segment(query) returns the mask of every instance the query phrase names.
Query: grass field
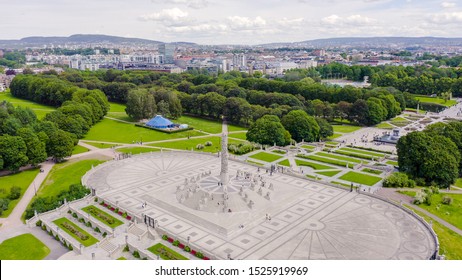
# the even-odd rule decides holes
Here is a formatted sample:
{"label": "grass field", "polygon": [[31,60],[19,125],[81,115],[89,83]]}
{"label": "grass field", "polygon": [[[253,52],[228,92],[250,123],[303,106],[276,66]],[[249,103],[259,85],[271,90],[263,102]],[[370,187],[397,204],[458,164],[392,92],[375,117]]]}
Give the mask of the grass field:
{"label": "grass field", "polygon": [[196,117],[187,116],[183,116],[176,120],[171,120],[175,123],[182,124],[187,124],[197,130],[200,130],[205,132],[214,134],[221,133],[222,131],[222,123],[218,121],[209,120]]}
{"label": "grass field", "polygon": [[54,196],[58,195],[62,191],[68,189],[70,185],[74,184],[78,184],[81,182],[81,178],[87,171],[91,169],[92,165],[95,166],[105,161],[95,160],[83,160],[79,161],[73,161],[56,164],[52,169],[40,187],[37,193],[38,197]]}
{"label": "grass field", "polygon": [[398,162],[397,161],[393,161],[389,160],[391,161],[386,161],[386,164],[389,164],[397,167],[398,166]]}
{"label": "grass field", "polygon": [[[173,141],[169,142],[165,142],[150,144],[150,146],[175,149],[186,150],[191,150],[192,148],[196,151],[211,152],[216,152],[221,150],[221,138],[217,136],[209,136],[211,137],[197,138],[192,138],[184,140]],[[195,149],[198,144],[204,145],[204,149],[199,150]],[[208,141],[212,142],[212,146],[205,146],[205,143]]]}
{"label": "grass field", "polygon": [[34,102],[12,96],[10,92],[6,92],[4,93],[0,93],[0,101],[6,100],[7,101],[11,103],[16,107],[20,106],[24,108],[29,108],[33,110],[36,114],[38,118],[38,119],[42,119],[46,114],[55,110],[55,108],[54,107],[42,105]]}
{"label": "grass field", "polygon": [[[445,220],[460,229],[462,229],[462,194],[445,194],[441,193],[439,194],[432,194],[432,204],[429,206],[425,204],[420,204],[418,206],[439,217]],[[450,205],[446,205],[441,203],[442,199],[445,196],[452,197],[453,201]]]}
{"label": "grass field", "polygon": [[340,179],[348,181],[365,185],[371,186],[380,181],[382,178],[370,175],[368,175],[356,172],[351,171],[338,178]]}
{"label": "grass field", "polygon": [[440,98],[436,98],[424,96],[416,96],[418,95],[414,96],[416,99],[423,103],[430,103],[439,104],[445,106],[451,106],[456,104],[458,103],[454,100],[450,100],[446,101],[444,99]]}
{"label": "grass field", "polygon": [[112,228],[115,228],[123,224],[123,222],[109,214],[93,205],[92,205],[85,207],[81,209],[85,212],[88,213],[96,219],[103,223]]}
{"label": "grass field", "polygon": [[31,234],[22,234],[9,239],[4,240],[0,245],[0,260],[42,260],[50,253],[50,249],[44,244],[34,236]]}
{"label": "grass field", "polygon": [[230,124],[228,124],[228,132],[241,131],[246,131],[249,129],[241,126]]}
{"label": "grass field", "polygon": [[344,134],[338,133],[334,133],[333,135],[328,137],[327,139],[335,139],[343,135]]}
{"label": "grass field", "polygon": [[328,166],[316,163],[303,160],[297,159],[295,159],[297,166],[307,166],[313,168],[314,170],[318,170],[333,169],[333,167]]}
{"label": "grass field", "polygon": [[332,171],[325,171],[315,172],[318,174],[326,176],[331,177],[339,173],[340,172],[342,171],[340,170],[336,170]]}
{"label": "grass field", "polygon": [[277,163],[278,164],[284,166],[290,167],[290,163],[288,159],[286,159]]}
{"label": "grass field", "polygon": [[90,150],[86,148],[79,145],[76,145],[73,150],[72,155],[74,155],[87,152],[88,151]]}
{"label": "grass field", "polygon": [[456,187],[462,188],[462,178],[458,178],[454,184]]}
{"label": "grass field", "polygon": [[363,154],[378,157],[383,157],[386,155],[381,153],[370,151],[365,150],[350,148],[344,147],[339,149],[339,150],[343,151],[352,152],[358,154]]}
{"label": "grass field", "polygon": [[307,145],[303,145],[300,147],[306,149],[310,150],[314,150],[316,147],[315,146]]}
{"label": "grass field", "polygon": [[[56,225],[75,239],[86,247],[90,246],[97,243],[100,240],[98,240],[90,234],[81,228],[71,221],[64,217],[58,219],[53,221]],[[63,226],[63,222],[64,224],[65,222],[71,225],[71,226],[82,234],[88,236],[88,239],[84,240]]]}
{"label": "grass field", "polygon": [[308,159],[320,162],[331,164],[338,166],[347,167],[347,166],[352,168],[355,164],[337,160],[335,159],[323,157],[312,155],[306,157]]}
{"label": "grass field", "polygon": [[145,128],[135,126],[135,125],[107,119],[104,119],[93,126],[83,140],[89,140],[105,142],[126,143],[132,143],[135,141],[139,141],[146,142],[164,140],[197,136],[204,134],[194,130],[169,134]]}
{"label": "grass field", "polygon": [[364,160],[360,160],[355,158],[344,156],[337,155],[323,152],[317,152],[316,155],[325,157],[335,159],[342,161],[355,163],[359,163],[364,162],[362,163],[366,163],[368,162]]}
{"label": "grass field", "polygon": [[439,250],[439,254],[445,255],[446,259],[451,260],[462,260],[462,236],[440,224],[421,212],[414,209],[407,207],[423,218],[428,222],[432,221],[432,227],[436,234],[437,234],[440,247]]}
{"label": "grass field", "polygon": [[282,158],[282,156],[277,155],[265,152],[260,152],[251,156],[248,157],[255,159],[256,159],[267,162],[273,162],[277,160]]}
{"label": "grass field", "polygon": [[21,195],[19,199],[13,200],[10,201],[8,210],[3,211],[2,215],[0,217],[8,217],[22,197],[24,193],[28,187],[33,181],[39,172],[39,169],[35,169],[33,170],[29,170],[20,172],[16,174],[5,176],[0,177],[0,198],[6,198],[9,194],[12,186],[16,186],[21,188]]}
{"label": "grass field", "polygon": [[376,128],[385,129],[392,129],[396,126],[394,126],[386,122],[382,122],[380,123],[375,126]]}
{"label": "grass field", "polygon": [[148,251],[160,257],[161,259],[166,260],[188,260],[188,258],[187,258],[175,251],[171,249],[160,243],[158,243],[148,248]]}
{"label": "grass field", "polygon": [[363,127],[348,125],[332,125],[335,134],[336,133],[349,133],[353,132],[362,128]]}
{"label": "grass field", "polygon": [[136,154],[152,152],[160,151],[161,150],[157,148],[139,147],[128,147],[124,148],[119,148],[115,150],[122,153],[127,153]]}
{"label": "grass field", "polygon": [[361,170],[361,171],[377,175],[379,175],[383,173],[382,171],[368,168],[365,168]]}
{"label": "grass field", "polygon": [[264,166],[264,164],[262,164],[262,163],[250,160],[247,160],[246,162],[261,166]]}
{"label": "grass field", "polygon": [[232,133],[228,135],[230,136],[228,137],[241,139],[243,140],[247,140],[246,133],[248,132],[240,132],[236,133]]}

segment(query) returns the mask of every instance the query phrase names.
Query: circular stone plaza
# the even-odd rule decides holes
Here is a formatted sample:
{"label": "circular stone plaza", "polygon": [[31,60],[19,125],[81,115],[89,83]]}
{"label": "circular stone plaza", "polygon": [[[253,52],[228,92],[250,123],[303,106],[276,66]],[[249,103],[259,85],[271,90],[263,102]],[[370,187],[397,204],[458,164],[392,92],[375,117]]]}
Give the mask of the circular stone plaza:
{"label": "circular stone plaza", "polygon": [[437,239],[430,227],[408,211],[371,195],[314,182],[297,175],[275,172],[234,160],[227,160],[227,155],[184,152],[161,151],[108,162],[94,168],[82,178],[83,183],[94,191],[99,198],[126,211],[135,216],[137,221],[158,232],[184,241],[216,259],[266,259],[270,260],[287,259],[434,259],[438,248]]}

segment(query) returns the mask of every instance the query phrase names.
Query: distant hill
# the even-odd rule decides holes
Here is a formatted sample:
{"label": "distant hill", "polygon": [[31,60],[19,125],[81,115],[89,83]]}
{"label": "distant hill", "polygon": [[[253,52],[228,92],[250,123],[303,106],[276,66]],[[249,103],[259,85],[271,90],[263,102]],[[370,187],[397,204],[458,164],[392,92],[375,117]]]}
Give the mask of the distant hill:
{"label": "distant hill", "polygon": [[[163,42],[157,41],[144,39],[134,38],[130,38],[114,36],[105,35],[83,34],[77,34],[66,37],[42,37],[38,36],[30,37],[23,38],[19,40],[0,40],[0,47],[41,47],[44,45],[52,45],[77,44],[81,45],[88,44],[103,44],[126,45],[156,45]],[[194,43],[183,42],[178,44],[186,44],[190,45]]]}
{"label": "distant hill", "polygon": [[386,48],[395,47],[410,47],[443,45],[448,46],[462,46],[462,38],[453,38],[431,37],[343,37],[339,38],[333,38],[309,40],[305,41],[289,43],[275,43],[262,45],[268,47],[311,47],[315,48],[356,47]]}

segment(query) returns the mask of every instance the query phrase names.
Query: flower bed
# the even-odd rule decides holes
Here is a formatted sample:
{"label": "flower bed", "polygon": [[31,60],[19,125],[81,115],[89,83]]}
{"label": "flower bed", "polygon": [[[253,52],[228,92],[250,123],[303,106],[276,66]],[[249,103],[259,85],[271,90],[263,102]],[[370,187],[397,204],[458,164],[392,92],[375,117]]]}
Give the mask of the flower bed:
{"label": "flower bed", "polygon": [[56,225],[78,241],[86,247],[90,246],[98,242],[98,240],[92,236],[87,232],[66,218],[61,218],[54,221],[52,222],[56,224]]}
{"label": "flower bed", "polygon": [[92,205],[91,205],[81,209],[100,221],[112,228],[114,228],[123,224],[123,222],[115,218],[101,210]]}
{"label": "flower bed", "polygon": [[129,216],[127,212],[120,211],[119,208],[115,208],[112,206],[108,204],[103,201],[99,204],[104,207],[105,207],[119,215],[126,219],[130,221],[133,219],[131,218],[133,217]]}
{"label": "flower bed", "polygon": [[[200,259],[206,260],[210,260],[211,259],[205,256],[204,256],[202,252],[198,252],[194,250],[191,250],[189,246],[186,246],[179,241],[180,240],[174,240],[173,238],[166,236],[168,235],[164,235],[163,234],[162,239],[171,243],[172,243],[173,246],[176,246],[182,249],[186,252],[189,252],[190,254],[195,256]],[[156,247],[154,246],[163,245],[159,243],[148,249],[150,251],[157,255],[160,255],[158,254],[149,249]]]}

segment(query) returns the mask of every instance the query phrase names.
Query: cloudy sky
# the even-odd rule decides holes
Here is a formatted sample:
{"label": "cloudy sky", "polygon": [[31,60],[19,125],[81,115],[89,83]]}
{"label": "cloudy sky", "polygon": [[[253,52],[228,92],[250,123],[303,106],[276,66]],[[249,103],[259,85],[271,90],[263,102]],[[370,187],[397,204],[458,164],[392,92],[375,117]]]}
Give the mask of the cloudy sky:
{"label": "cloudy sky", "polygon": [[274,42],[294,42],[319,38],[361,36],[431,36],[462,37],[462,0],[263,0],[39,0],[22,0],[20,1],[2,1],[0,21],[0,39],[17,39],[29,36],[66,36],[74,34],[102,34],[144,38],[168,42],[177,41],[187,41],[205,44],[256,44]]}

